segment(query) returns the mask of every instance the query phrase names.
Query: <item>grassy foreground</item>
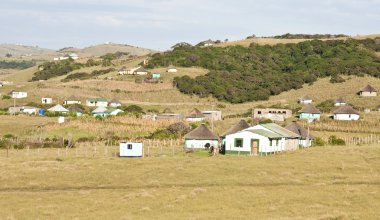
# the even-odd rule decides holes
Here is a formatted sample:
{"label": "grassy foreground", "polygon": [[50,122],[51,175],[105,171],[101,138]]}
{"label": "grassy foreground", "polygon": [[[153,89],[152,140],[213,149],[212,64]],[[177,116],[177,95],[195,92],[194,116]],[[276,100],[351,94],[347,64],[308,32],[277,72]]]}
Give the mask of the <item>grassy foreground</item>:
{"label": "grassy foreground", "polygon": [[[33,157],[29,159],[22,156],[5,157],[5,151],[0,151],[0,219],[7,219],[378,219],[380,204],[380,145],[372,146],[338,147],[320,147],[268,157],[230,157],[226,156],[210,157],[182,156],[168,157],[156,157],[136,159],[124,159],[113,157],[77,158],[58,159],[54,153],[38,158]],[[57,151],[52,148],[43,151]]]}

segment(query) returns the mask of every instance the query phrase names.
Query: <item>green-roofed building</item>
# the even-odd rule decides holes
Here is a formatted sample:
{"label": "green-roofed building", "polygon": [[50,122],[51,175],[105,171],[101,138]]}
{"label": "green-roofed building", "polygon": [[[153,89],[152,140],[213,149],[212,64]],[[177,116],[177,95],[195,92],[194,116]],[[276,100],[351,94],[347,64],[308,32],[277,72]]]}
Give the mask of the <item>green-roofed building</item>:
{"label": "green-roofed building", "polygon": [[237,154],[256,155],[269,154],[289,150],[294,150],[298,149],[298,141],[300,136],[274,123],[268,124],[262,124],[247,128],[238,132],[226,135],[224,145],[221,150],[228,154]]}
{"label": "green-roofed building", "polygon": [[103,98],[87,98],[86,101],[86,106],[93,107],[106,107],[108,106],[108,102],[107,99]]}

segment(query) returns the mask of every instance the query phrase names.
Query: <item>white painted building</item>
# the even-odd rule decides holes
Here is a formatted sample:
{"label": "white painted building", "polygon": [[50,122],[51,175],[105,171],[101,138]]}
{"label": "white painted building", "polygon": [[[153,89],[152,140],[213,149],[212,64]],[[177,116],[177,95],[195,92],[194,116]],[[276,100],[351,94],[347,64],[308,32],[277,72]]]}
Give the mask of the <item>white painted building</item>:
{"label": "white painted building", "polygon": [[70,97],[65,100],[64,100],[63,104],[66,105],[81,104],[81,103],[80,99],[74,96],[70,96]]}
{"label": "white painted building", "polygon": [[119,146],[120,148],[120,157],[142,157],[143,155],[143,143],[127,142],[121,142]]}
{"label": "white painted building", "polygon": [[26,98],[27,96],[27,92],[13,91],[12,91],[8,94],[12,97],[11,98],[17,99],[22,98]]}
{"label": "white painted building", "polygon": [[354,109],[353,108],[352,106],[342,106],[335,111],[333,116],[334,120],[341,120],[350,121],[354,120],[355,121],[360,119],[360,113]]}
{"label": "white painted building", "polygon": [[213,110],[209,110],[207,111],[202,111],[200,112],[204,115],[205,119],[209,120],[218,121],[222,120],[222,112],[220,111]]}
{"label": "white painted building", "polygon": [[301,97],[298,102],[301,104],[311,104],[313,102],[312,98],[308,97],[310,96],[304,95],[306,96]]}
{"label": "white painted building", "polygon": [[41,103],[44,104],[51,104],[53,102],[52,98],[41,98]]}
{"label": "white painted building", "polygon": [[169,66],[166,71],[166,72],[171,73],[177,73],[178,72],[177,68],[173,66]]}
{"label": "white painted building", "polygon": [[347,103],[346,102],[343,98],[339,98],[335,100],[334,106],[338,107],[343,106],[345,106]]}
{"label": "white painted building", "polygon": [[86,100],[86,106],[93,107],[106,107],[108,106],[108,102],[107,99],[103,98],[89,98],[87,99]]}

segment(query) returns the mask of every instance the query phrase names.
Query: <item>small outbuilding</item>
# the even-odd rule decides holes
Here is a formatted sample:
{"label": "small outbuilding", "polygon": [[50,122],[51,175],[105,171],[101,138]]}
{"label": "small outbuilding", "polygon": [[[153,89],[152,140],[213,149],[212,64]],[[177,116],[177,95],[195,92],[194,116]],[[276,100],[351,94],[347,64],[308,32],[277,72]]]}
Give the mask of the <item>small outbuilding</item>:
{"label": "small outbuilding", "polygon": [[11,98],[15,99],[24,98],[28,97],[27,96],[27,92],[15,91],[12,91],[8,94],[12,97]]}
{"label": "small outbuilding", "polygon": [[347,120],[345,121],[352,120],[359,120],[360,116],[360,113],[351,106],[341,106],[335,111],[334,112],[333,116],[334,120]]}
{"label": "small outbuilding", "polygon": [[211,147],[218,147],[218,136],[216,135],[210,130],[208,128],[205,124],[201,124],[200,126],[192,131],[185,135],[185,148],[188,149],[207,149]]}
{"label": "small outbuilding", "polygon": [[53,101],[52,98],[41,98],[41,103],[44,104],[52,104]]}
{"label": "small outbuilding", "polygon": [[204,115],[205,119],[209,120],[218,121],[222,120],[222,113],[221,111],[213,110],[208,110],[206,111],[202,111],[200,112]]}
{"label": "small outbuilding", "polygon": [[121,142],[119,146],[120,147],[120,151],[119,156],[122,157],[142,157],[143,155],[143,143],[139,142]]}
{"label": "small outbuilding", "polygon": [[370,97],[377,96],[377,90],[375,88],[368,84],[368,85],[363,88],[358,92],[359,96],[366,97]]}

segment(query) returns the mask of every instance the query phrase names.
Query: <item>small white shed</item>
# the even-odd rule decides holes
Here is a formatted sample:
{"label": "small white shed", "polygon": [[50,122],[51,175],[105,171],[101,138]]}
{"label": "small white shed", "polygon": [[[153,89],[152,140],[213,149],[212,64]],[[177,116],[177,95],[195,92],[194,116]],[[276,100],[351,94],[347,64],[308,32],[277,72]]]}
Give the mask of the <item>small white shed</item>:
{"label": "small white shed", "polygon": [[131,142],[121,142],[120,145],[120,157],[142,157],[143,155],[143,143]]}

